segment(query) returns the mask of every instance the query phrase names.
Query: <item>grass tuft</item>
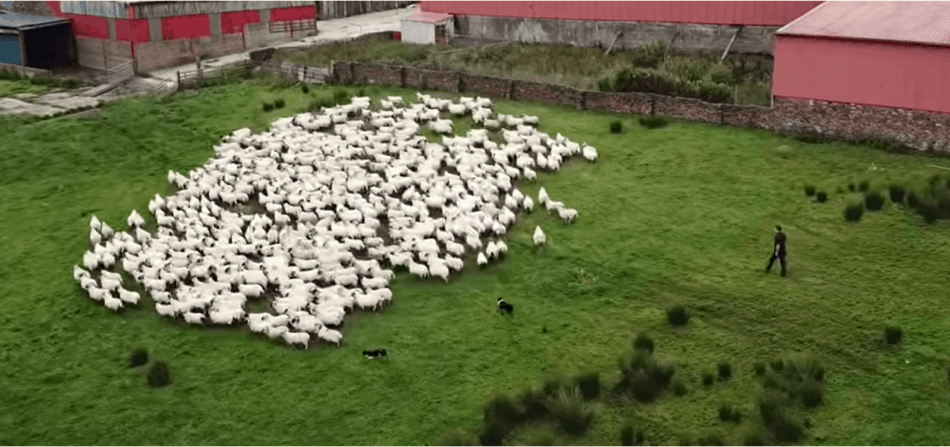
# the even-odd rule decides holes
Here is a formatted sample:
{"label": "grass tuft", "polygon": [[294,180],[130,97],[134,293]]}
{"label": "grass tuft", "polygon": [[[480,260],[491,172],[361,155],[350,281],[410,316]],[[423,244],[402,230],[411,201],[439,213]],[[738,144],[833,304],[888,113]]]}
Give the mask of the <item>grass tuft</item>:
{"label": "grass tuft", "polygon": [[865,202],[866,208],[870,211],[877,211],[882,209],[885,202],[884,198],[878,191],[872,191],[865,194]]}
{"label": "grass tuft", "polygon": [[826,202],[828,197],[826,192],[822,191],[817,191],[817,192],[815,197],[818,203],[822,203]]}
{"label": "grass tuft", "polygon": [[653,340],[645,333],[639,333],[633,342],[633,346],[635,350],[647,352],[648,354],[652,354],[654,351],[655,345]]}
{"label": "grass tuft", "polygon": [[622,132],[623,126],[621,121],[617,120],[614,121],[613,121],[609,124],[609,128],[611,133],[618,134]]}
{"label": "grass tuft", "polygon": [[859,222],[864,212],[864,203],[853,203],[846,206],[844,213],[845,219],[850,222]]}
{"label": "grass tuft", "polygon": [[129,359],[129,363],[130,367],[138,367],[143,366],[148,363],[148,353],[146,349],[140,348],[132,352]]}
{"label": "grass tuft", "polygon": [[568,434],[576,436],[584,434],[590,426],[595,416],[595,408],[594,404],[586,400],[576,388],[566,388],[560,390],[556,395],[549,398],[547,404],[551,415],[558,423],[560,428]]}
{"label": "grass tuft", "polygon": [[893,326],[887,326],[884,331],[886,343],[890,345],[895,345],[901,343],[902,339],[902,331],[899,327]]}
{"label": "grass tuft", "polygon": [[806,185],[804,188],[805,193],[807,197],[811,197],[815,195],[816,191],[815,187],[810,185]]}
{"label": "grass tuft", "polygon": [[647,129],[656,129],[668,126],[668,122],[666,118],[659,116],[649,115],[651,116],[644,116],[639,118],[639,122],[641,126]]}
{"label": "grass tuft", "polygon": [[168,365],[163,361],[159,361],[152,363],[147,374],[147,382],[150,387],[155,388],[161,388],[171,384],[171,377]]}
{"label": "grass tuft", "polygon": [[730,364],[726,362],[722,362],[717,365],[718,377],[720,381],[726,381],[732,378],[732,370]]}
{"label": "grass tuft", "polygon": [[667,319],[669,324],[673,326],[683,326],[687,324],[690,318],[684,306],[678,305],[671,308],[667,311]]}

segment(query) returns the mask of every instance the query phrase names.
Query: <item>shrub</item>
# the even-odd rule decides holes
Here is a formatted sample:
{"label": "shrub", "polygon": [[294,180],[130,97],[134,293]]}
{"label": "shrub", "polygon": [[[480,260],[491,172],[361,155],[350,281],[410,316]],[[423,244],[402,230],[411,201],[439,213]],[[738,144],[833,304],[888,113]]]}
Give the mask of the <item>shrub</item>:
{"label": "shrub", "polygon": [[274,106],[276,109],[280,109],[284,107],[285,106],[285,102],[284,99],[280,98],[276,100],[275,99]]}
{"label": "shrub", "polygon": [[669,124],[666,119],[659,116],[651,115],[638,118],[642,127],[649,129],[655,129],[665,127]]}
{"label": "shrub", "polygon": [[930,224],[935,223],[939,216],[939,210],[936,202],[928,198],[919,201],[917,205],[917,211],[924,219],[926,223]]}
{"label": "shrub", "polygon": [[461,431],[455,431],[442,436],[436,445],[445,446],[475,446],[479,445],[478,441],[474,435]]}
{"label": "shrub", "polygon": [[737,423],[741,422],[741,413],[734,409],[731,405],[727,404],[723,404],[719,407],[718,414],[720,420],[724,422],[733,422]]}
{"label": "shrub", "polygon": [[583,398],[589,400],[597,399],[601,392],[601,385],[599,373],[589,373],[581,375],[576,378],[575,382]]}
{"label": "shrub", "polygon": [[669,324],[676,326],[682,326],[688,324],[689,316],[684,306],[677,306],[673,307],[667,311],[667,316]]}
{"label": "shrub", "polygon": [[827,194],[823,191],[817,191],[816,195],[816,199],[819,203],[823,203],[827,201]]}
{"label": "shrub", "polygon": [[305,84],[301,86],[302,93],[305,94],[309,94],[309,87]]}
{"label": "shrub", "polygon": [[869,211],[876,211],[881,210],[885,202],[883,197],[878,191],[872,191],[865,194],[865,205]]}
{"label": "shrub", "polygon": [[520,412],[515,402],[509,396],[501,395],[495,397],[486,405],[483,416],[485,425],[497,425],[503,427],[509,427],[523,421],[523,413]]}
{"label": "shrub", "polygon": [[558,422],[560,428],[567,433],[575,436],[585,433],[590,426],[593,419],[595,410],[593,404],[585,400],[575,387],[570,389],[563,389],[554,396],[548,399],[548,408],[551,414]]}
{"label": "shrub", "polygon": [[129,359],[130,367],[137,367],[142,366],[148,363],[148,355],[147,350],[139,348],[133,351]]}
{"label": "shrub", "polygon": [[617,395],[631,395],[635,399],[642,402],[651,402],[658,398],[671,384],[674,369],[670,366],[658,363],[649,355],[641,351],[634,354],[629,362],[621,361],[621,378],[614,390]]}
{"label": "shrub", "polygon": [[815,408],[821,404],[823,396],[823,391],[818,383],[809,380],[802,383],[799,393],[802,403],[807,408]]}
{"label": "shrub", "polygon": [[856,222],[860,220],[863,214],[864,208],[863,203],[852,203],[846,207],[844,212],[844,216],[846,220],[852,222]]}
{"label": "shrub", "polygon": [[889,185],[889,194],[891,202],[895,204],[903,204],[906,193],[905,189],[901,186],[895,185]]}
{"label": "shrub", "polygon": [[861,192],[865,192],[869,190],[869,182],[865,180],[863,180],[858,183],[858,191]]}
{"label": "shrub", "polygon": [[804,430],[800,422],[790,417],[783,411],[781,411],[765,425],[772,433],[777,441],[781,443],[794,443],[800,441],[804,433]]}
{"label": "shrub", "polygon": [[709,372],[705,372],[702,376],[702,381],[703,385],[708,387],[713,385],[715,381],[715,377],[713,373]]}
{"label": "shrub", "polygon": [[766,365],[761,362],[757,362],[753,364],[753,369],[756,376],[763,376],[766,372]]}
{"label": "shrub", "polygon": [[565,386],[559,379],[548,379],[543,386],[542,391],[545,396],[551,396],[555,394]]}
{"label": "shrub", "polygon": [[656,41],[639,49],[634,53],[632,63],[635,67],[646,68],[657,68],[666,56],[666,46],[664,42],[660,41]]}
{"label": "shrub", "polygon": [[900,343],[902,340],[902,331],[899,327],[891,326],[887,326],[884,331],[885,335],[885,339],[888,344],[893,345]]}
{"label": "shrub", "polygon": [[718,374],[719,380],[724,381],[728,380],[732,377],[732,372],[730,364],[725,362],[722,362],[717,365]]}
{"label": "shrub", "polygon": [[806,196],[811,197],[815,195],[816,189],[815,187],[810,185],[806,185],[804,188]]}
{"label": "shrub", "polygon": [[611,133],[618,134],[622,132],[622,122],[618,120],[611,122],[609,126],[610,130]]}
{"label": "shrub", "polygon": [[599,81],[598,82],[598,90],[602,92],[609,92],[613,91],[613,89],[611,85],[611,80],[610,78],[606,78]]}
{"label": "shrub", "polygon": [[681,397],[687,394],[688,390],[684,382],[678,379],[674,381],[673,388],[674,395]]}
{"label": "shrub", "polygon": [[655,345],[653,340],[649,336],[644,333],[640,333],[634,340],[633,345],[634,349],[638,351],[644,351],[650,354],[654,352]]}
{"label": "shrub", "polygon": [[274,109],[274,105],[273,104],[269,102],[265,102],[264,104],[263,102],[262,108],[264,112],[269,112],[273,110]]}
{"label": "shrub", "polygon": [[171,384],[170,372],[167,364],[162,361],[157,361],[152,364],[148,371],[147,378],[148,385],[154,388],[160,388]]}
{"label": "shrub", "polygon": [[908,191],[905,198],[906,200],[907,205],[912,208],[917,208],[919,204],[919,199],[917,195],[914,191]]}
{"label": "shrub", "polygon": [[620,436],[620,446],[633,446],[644,443],[644,434],[640,431],[636,430],[632,423],[628,422],[621,427]]}
{"label": "shrub", "polygon": [[494,424],[487,424],[478,436],[480,446],[500,446],[503,444],[505,436],[507,435],[507,431],[504,427]]}
{"label": "shrub", "polygon": [[529,390],[523,393],[520,400],[522,415],[521,419],[528,421],[542,419],[548,415],[548,412],[546,404],[546,396],[542,391]]}
{"label": "shrub", "polygon": [[855,192],[856,191],[856,187],[854,183],[852,182],[853,183],[849,183],[848,188],[851,192]]}

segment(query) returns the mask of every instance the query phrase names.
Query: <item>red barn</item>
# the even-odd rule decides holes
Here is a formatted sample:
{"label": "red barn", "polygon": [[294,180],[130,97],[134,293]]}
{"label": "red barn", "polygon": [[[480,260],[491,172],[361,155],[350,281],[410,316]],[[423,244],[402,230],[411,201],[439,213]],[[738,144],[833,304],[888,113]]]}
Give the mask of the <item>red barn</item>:
{"label": "red barn", "polygon": [[950,113],[950,27],[950,2],[853,2],[826,2],[779,30],[776,35],[773,96],[777,98],[814,100],[934,112]]}
{"label": "red barn", "polygon": [[79,65],[107,70],[132,60],[137,71],[141,72],[193,62],[196,55],[211,58],[262,47],[316,33],[317,4],[313,2],[207,2],[203,1],[173,2],[132,0],[123,2],[109,1],[45,1],[53,15],[70,19],[77,44]]}
{"label": "red barn", "polygon": [[420,7],[424,12],[454,14],[454,37],[551,43],[622,48],[635,48],[657,41],[663,41],[675,50],[703,53],[722,53],[734,36],[733,52],[771,54],[772,33],[823,2],[817,1],[601,1],[579,2],[545,1],[540,2],[520,1],[422,1]]}

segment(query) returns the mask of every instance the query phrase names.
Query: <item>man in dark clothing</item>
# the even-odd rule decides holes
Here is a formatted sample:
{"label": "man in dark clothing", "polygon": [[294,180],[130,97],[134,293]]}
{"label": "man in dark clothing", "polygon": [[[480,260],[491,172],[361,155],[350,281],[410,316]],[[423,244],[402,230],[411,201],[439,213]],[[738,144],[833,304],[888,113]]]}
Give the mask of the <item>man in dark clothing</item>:
{"label": "man in dark clothing", "polygon": [[776,224],[775,228],[774,249],[767,266],[766,273],[769,273],[776,259],[778,259],[780,263],[782,277],[786,276],[786,257],[787,253],[786,240],[786,235],[782,231],[782,227]]}

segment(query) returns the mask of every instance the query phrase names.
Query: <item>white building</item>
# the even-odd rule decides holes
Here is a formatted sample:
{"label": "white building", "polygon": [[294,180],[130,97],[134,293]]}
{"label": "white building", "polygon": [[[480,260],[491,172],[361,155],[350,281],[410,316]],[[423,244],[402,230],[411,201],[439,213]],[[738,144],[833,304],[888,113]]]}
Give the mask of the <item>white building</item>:
{"label": "white building", "polygon": [[419,44],[430,44],[447,45],[449,29],[452,25],[453,16],[449,14],[439,13],[425,12],[417,8],[410,17],[402,22],[401,40],[406,43]]}

